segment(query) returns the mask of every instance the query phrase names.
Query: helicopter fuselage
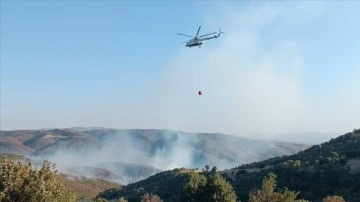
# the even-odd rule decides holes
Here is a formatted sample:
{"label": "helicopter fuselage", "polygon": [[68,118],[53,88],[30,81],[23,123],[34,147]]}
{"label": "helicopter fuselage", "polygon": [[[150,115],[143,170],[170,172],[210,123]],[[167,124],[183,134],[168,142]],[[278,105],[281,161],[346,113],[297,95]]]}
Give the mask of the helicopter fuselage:
{"label": "helicopter fuselage", "polygon": [[201,46],[204,42],[205,41],[199,38],[194,38],[196,39],[193,39],[189,41],[186,43],[186,47],[188,47]]}

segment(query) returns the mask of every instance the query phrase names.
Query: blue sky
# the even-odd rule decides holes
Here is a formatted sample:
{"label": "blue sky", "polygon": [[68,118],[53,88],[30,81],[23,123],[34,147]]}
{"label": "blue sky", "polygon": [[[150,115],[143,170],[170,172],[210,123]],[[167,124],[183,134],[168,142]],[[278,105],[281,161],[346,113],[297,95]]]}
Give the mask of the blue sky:
{"label": "blue sky", "polygon": [[[360,27],[358,23],[360,19],[360,1],[296,1],[292,2],[276,1],[74,1],[6,1],[1,1],[1,104],[1,119],[0,125],[3,130],[56,127],[95,126],[118,128],[164,128],[195,132],[220,132],[245,136],[316,131],[320,132],[343,133],[360,126]],[[188,38],[175,34],[179,32],[193,36],[202,24],[201,34],[217,31],[220,27],[225,33],[219,38],[206,42],[201,49],[184,47],[181,43]],[[197,68],[200,68],[202,97],[196,94],[199,89]]]}

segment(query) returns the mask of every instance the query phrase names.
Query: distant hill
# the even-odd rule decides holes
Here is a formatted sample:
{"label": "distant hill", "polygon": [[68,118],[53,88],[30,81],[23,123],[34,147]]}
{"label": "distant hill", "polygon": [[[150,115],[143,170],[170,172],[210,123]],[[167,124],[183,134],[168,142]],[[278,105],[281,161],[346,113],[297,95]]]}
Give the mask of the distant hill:
{"label": "distant hill", "polygon": [[340,133],[330,133],[312,132],[306,132],[301,133],[286,133],[275,135],[268,136],[267,139],[279,141],[287,141],[291,140],[291,142],[303,143],[308,144],[319,144],[327,141],[331,138],[336,138]]}
{"label": "distant hill", "polygon": [[[311,201],[319,201],[329,195],[339,195],[344,197],[346,201],[355,202],[360,200],[360,129],[352,131],[322,144],[313,146],[297,154],[273,158],[267,160],[249,164],[244,164],[228,170],[220,171],[223,176],[227,178],[235,190],[239,200],[244,201],[248,200],[249,190],[260,187],[263,179],[270,172],[274,172],[277,176],[277,183],[278,187],[287,187],[291,190],[300,191],[299,197]],[[138,201],[145,192],[156,194],[162,198],[165,202],[169,201],[178,201],[184,182],[187,176],[187,172],[181,169],[174,169],[159,173],[141,181],[124,186],[121,190],[117,189],[113,189],[102,192],[99,196],[109,199],[118,198],[123,196],[129,200],[129,202]]]}
{"label": "distant hill", "polygon": [[101,141],[97,138],[83,134],[83,133],[72,130],[64,129],[52,129],[50,130],[26,130],[4,131],[0,131],[0,142],[1,146],[0,152],[17,153],[15,154],[32,155],[36,156],[43,155],[48,156],[53,154],[59,150],[65,149],[70,150],[89,149],[93,149],[101,147],[102,145]]}
{"label": "distant hill", "polygon": [[6,131],[0,131],[0,152],[5,152],[25,155],[35,161],[49,160],[56,163],[59,170],[70,175],[82,176],[106,179],[125,184],[143,179],[161,171],[178,167],[201,168],[207,165],[216,166],[220,169],[230,168],[240,164],[258,161],[273,157],[297,153],[309,147],[311,145],[282,142],[257,140],[216,133],[187,133],[179,131],[163,130],[144,130],[136,129],[128,130],[97,128],[70,128],[68,129],[26,130]]}

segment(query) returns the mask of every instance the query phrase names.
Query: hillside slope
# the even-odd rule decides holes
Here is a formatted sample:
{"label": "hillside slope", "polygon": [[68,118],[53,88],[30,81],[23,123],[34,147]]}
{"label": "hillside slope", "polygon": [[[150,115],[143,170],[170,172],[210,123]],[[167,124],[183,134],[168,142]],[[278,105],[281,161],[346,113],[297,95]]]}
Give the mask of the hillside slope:
{"label": "hillside slope", "polygon": [[278,175],[278,183],[279,187],[287,187],[291,190],[296,190],[300,191],[299,197],[314,201],[319,201],[328,195],[341,195],[348,201],[359,201],[360,197],[360,168],[359,164],[360,150],[360,129],[355,130],[339,137],[326,142],[309,148],[297,154],[278,158],[272,158],[261,162],[243,165],[230,170],[226,173],[229,179],[233,179],[232,183],[236,189],[238,195],[241,199],[246,200],[248,196],[248,191],[252,188],[260,185],[262,179],[267,173],[272,172]]}
{"label": "hillside slope", "polygon": [[69,188],[75,191],[79,198],[90,200],[94,198],[98,193],[107,189],[115,188],[119,188],[122,186],[119,184],[108,181],[100,179],[87,178],[83,177],[76,177],[70,176],[63,174],[59,174],[58,176],[58,180],[62,182],[64,184]]}
{"label": "hillside slope", "polygon": [[296,153],[309,147],[309,145],[280,142],[255,140],[222,134],[192,133],[187,133],[179,131],[163,130],[142,130],[138,129],[128,130],[97,128],[71,128],[68,129],[28,130],[10,131],[0,131],[0,152],[5,152],[25,155],[35,160],[48,160],[56,163],[60,171],[72,175],[100,178],[125,184],[143,179],[158,172],[178,167],[201,168],[206,165],[215,166],[221,169],[230,168],[240,164],[263,160],[272,157]]}
{"label": "hillside slope", "polygon": [[[354,130],[354,131],[338,137],[322,144],[313,146],[306,150],[294,155],[273,158],[255,163],[247,164],[242,165],[229,170],[219,172],[227,178],[235,190],[239,200],[244,201],[248,200],[249,191],[254,188],[260,187],[263,179],[270,172],[274,172],[277,176],[278,187],[287,187],[291,190],[300,191],[299,197],[312,201],[321,201],[321,199],[329,195],[339,195],[344,197],[348,201],[359,201],[360,197],[360,130]],[[130,202],[134,201],[138,201],[141,194],[148,192],[159,195],[165,201],[177,201],[185,179],[188,174],[178,169],[173,170],[159,173],[146,179],[126,186],[119,190],[114,189],[103,192],[99,196],[110,199],[122,196],[126,197]]]}

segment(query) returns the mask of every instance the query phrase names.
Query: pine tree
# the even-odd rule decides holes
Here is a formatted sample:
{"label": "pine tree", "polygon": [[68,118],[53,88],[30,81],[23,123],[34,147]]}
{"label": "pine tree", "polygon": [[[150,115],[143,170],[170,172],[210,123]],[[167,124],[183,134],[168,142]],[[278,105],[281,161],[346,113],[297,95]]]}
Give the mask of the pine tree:
{"label": "pine tree", "polygon": [[218,175],[211,176],[209,180],[208,180],[206,197],[207,196],[211,197],[207,200],[209,201],[218,202],[216,201],[229,202],[236,202],[236,198],[237,198],[232,186],[227,182],[224,178],[217,174]]}
{"label": "pine tree", "polygon": [[286,188],[283,189],[285,190],[280,190],[280,192],[275,192],[276,184],[276,175],[273,173],[269,173],[267,177],[263,180],[262,186],[261,188],[256,190],[252,190],[249,195],[249,202],[286,202],[305,201],[303,200],[296,200],[296,198],[299,193],[300,192],[291,191]]}
{"label": "pine tree", "polygon": [[188,202],[196,202],[203,201],[204,199],[204,194],[205,188],[207,181],[206,177],[194,171],[189,172],[189,176],[186,183],[185,183],[181,197],[181,201]]}

